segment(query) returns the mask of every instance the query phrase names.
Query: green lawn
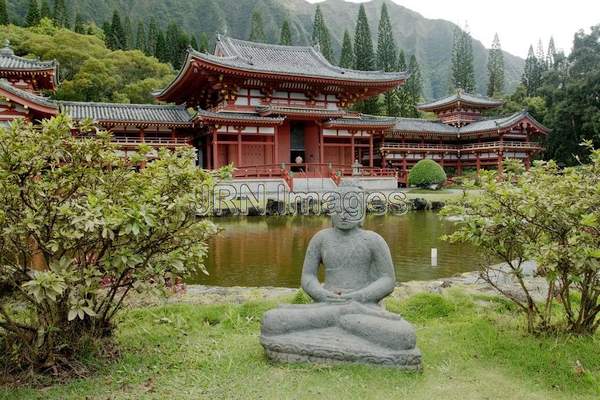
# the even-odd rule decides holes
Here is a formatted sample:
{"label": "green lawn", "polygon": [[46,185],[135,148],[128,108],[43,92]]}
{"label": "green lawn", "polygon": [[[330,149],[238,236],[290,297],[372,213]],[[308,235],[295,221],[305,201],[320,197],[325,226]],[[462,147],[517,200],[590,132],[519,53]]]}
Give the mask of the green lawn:
{"label": "green lawn", "polygon": [[[440,201],[444,202],[461,198],[463,195],[463,191],[457,188],[447,189],[433,190],[410,188],[404,192],[408,199],[417,198],[422,198],[431,201]],[[480,191],[478,190],[467,190],[467,196],[475,196],[479,195]]]}
{"label": "green lawn", "polygon": [[182,304],[130,310],[122,315],[117,336],[122,352],[121,358],[114,363],[100,364],[96,373],[92,377],[42,389],[0,389],[0,399],[194,399],[428,399],[598,399],[600,395],[600,334],[593,338],[533,338],[523,333],[521,320],[516,317],[513,309],[503,301],[475,299],[454,292],[447,296],[420,294],[402,302],[388,301],[388,310],[400,312],[417,326],[419,345],[423,354],[424,370],[420,373],[408,373],[392,369],[364,366],[273,365],[266,361],[258,341],[259,321],[262,313],[274,305],[262,302],[233,305],[202,306]]}

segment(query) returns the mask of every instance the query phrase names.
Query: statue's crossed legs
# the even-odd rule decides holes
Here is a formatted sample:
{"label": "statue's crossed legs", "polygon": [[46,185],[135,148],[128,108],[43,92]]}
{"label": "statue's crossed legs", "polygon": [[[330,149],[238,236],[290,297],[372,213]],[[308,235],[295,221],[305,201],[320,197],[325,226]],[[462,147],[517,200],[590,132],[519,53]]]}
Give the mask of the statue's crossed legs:
{"label": "statue's crossed legs", "polygon": [[267,336],[294,333],[312,329],[319,329],[333,327],[337,327],[350,334],[354,335],[377,345],[393,350],[407,350],[414,349],[416,344],[416,334],[414,328],[401,317],[386,311],[375,304],[363,304],[352,301],[343,303],[319,303],[303,305],[283,305],[266,313],[263,319],[262,328],[262,335]]}

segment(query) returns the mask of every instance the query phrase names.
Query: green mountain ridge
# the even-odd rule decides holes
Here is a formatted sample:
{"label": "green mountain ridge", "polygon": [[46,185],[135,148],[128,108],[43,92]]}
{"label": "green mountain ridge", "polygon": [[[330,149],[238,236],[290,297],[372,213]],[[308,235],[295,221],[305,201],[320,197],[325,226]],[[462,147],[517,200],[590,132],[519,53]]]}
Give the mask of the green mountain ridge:
{"label": "green mountain ridge", "polygon": [[[278,43],[282,21],[287,18],[291,25],[293,43],[305,45],[310,43],[315,5],[301,0],[70,0],[66,1],[73,16],[77,12],[86,20],[93,20],[98,26],[111,18],[114,9],[119,10],[122,17],[129,16],[135,28],[139,19],[148,22],[153,16],[162,27],[175,20],[182,29],[198,37],[201,32],[206,32],[214,43],[215,32],[223,33],[238,38],[247,39],[250,31],[250,17],[255,9],[261,11],[265,25],[264,29],[269,42]],[[409,55],[415,53],[422,69],[424,97],[430,99],[444,96],[449,92],[451,51],[455,24],[441,19],[428,19],[413,11],[388,0],[387,5],[393,27],[396,44]],[[345,28],[353,35],[359,4],[339,0],[326,0],[320,4],[331,35],[333,48],[338,59]],[[487,85],[487,63],[488,51],[482,43],[474,38],[473,43],[474,64],[478,93],[485,93]],[[505,91],[510,93],[519,83],[525,60],[505,52]],[[381,5],[385,0],[374,0],[364,3],[375,45]],[[29,1],[21,0],[8,0],[9,13],[19,19],[24,18]]]}

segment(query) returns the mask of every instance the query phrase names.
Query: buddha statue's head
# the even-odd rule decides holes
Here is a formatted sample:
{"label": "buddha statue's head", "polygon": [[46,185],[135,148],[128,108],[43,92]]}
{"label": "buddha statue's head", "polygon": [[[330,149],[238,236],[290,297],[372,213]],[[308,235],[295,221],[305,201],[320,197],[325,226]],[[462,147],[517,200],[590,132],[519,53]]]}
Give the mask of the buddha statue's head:
{"label": "buddha statue's head", "polygon": [[362,225],[365,215],[365,194],[361,188],[357,186],[340,186],[337,191],[331,194],[330,203],[330,212],[333,226],[338,229],[345,231],[355,229]]}

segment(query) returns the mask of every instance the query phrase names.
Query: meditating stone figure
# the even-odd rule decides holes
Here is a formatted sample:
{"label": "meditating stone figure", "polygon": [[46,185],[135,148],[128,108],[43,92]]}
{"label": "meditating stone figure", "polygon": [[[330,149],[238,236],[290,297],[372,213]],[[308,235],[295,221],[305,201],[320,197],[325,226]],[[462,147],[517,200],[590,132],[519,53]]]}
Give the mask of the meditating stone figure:
{"label": "meditating stone figure", "polygon": [[[389,249],[383,238],[374,232],[360,229],[364,216],[364,195],[355,187],[341,187],[334,197],[331,212],[333,227],[319,232],[312,238],[308,246],[304,262],[301,282],[302,288],[316,303],[303,305],[282,305],[266,313],[263,319],[260,339],[268,358],[276,361],[291,362],[344,362],[369,363],[409,369],[419,369],[421,361],[420,351],[416,347],[416,337],[414,328],[400,316],[386,311],[377,304],[394,290],[395,274]],[[324,285],[319,282],[317,272],[322,263],[324,267],[325,276]]]}

